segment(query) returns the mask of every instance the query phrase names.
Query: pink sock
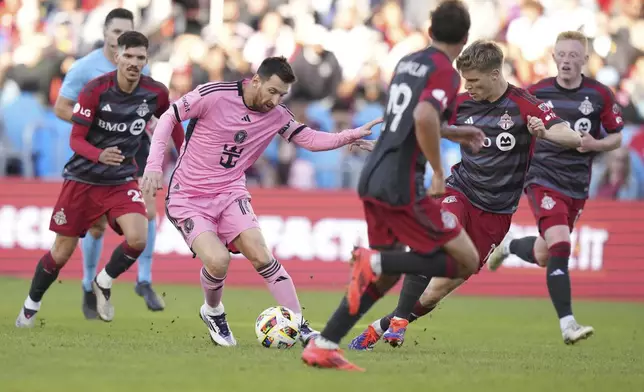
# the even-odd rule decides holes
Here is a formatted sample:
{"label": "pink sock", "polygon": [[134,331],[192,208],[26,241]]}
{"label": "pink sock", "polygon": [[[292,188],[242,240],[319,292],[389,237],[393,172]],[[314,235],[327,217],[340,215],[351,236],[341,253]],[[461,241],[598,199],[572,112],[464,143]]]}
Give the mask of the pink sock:
{"label": "pink sock", "polygon": [[257,271],[264,279],[269,290],[275,299],[278,305],[286,307],[297,314],[301,314],[301,308],[293,282],[289,274],[279,262],[274,259],[270,264]]}
{"label": "pink sock", "polygon": [[212,276],[204,267],[202,267],[200,277],[201,284],[204,294],[206,304],[212,308],[216,307],[220,304],[223,293],[223,289],[225,277],[221,278],[217,278]]}

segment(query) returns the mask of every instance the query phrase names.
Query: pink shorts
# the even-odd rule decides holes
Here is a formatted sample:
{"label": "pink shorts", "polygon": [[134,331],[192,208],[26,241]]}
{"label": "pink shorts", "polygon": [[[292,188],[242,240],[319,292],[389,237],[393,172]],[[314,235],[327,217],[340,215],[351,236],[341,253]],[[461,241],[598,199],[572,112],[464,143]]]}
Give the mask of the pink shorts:
{"label": "pink shorts", "polygon": [[231,193],[223,193],[212,196],[202,197],[181,197],[174,195],[166,199],[166,216],[182,234],[186,242],[191,249],[193,241],[203,232],[211,231],[215,233],[224,244],[230,248],[232,241],[238,237],[242,232],[252,228],[259,228],[259,223],[250,203],[250,197],[247,192],[235,192]]}

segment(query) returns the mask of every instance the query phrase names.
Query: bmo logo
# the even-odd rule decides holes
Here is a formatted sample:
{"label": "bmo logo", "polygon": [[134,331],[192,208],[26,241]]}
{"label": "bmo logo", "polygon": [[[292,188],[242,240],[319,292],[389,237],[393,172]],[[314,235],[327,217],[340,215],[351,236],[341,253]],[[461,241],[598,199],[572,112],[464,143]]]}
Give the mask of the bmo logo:
{"label": "bmo logo", "polygon": [[513,149],[516,143],[516,141],[515,137],[511,134],[507,132],[503,132],[496,136],[496,144],[498,149],[502,151],[509,151]]}
{"label": "bmo logo", "polygon": [[575,122],[574,127],[574,131],[585,133],[590,132],[591,128],[591,120],[587,118],[580,118]]}
{"label": "bmo logo", "polygon": [[146,125],[146,121],[142,119],[138,119],[133,122],[132,123],[130,127],[130,133],[135,136],[141,134],[144,130]]}
{"label": "bmo logo", "polygon": [[101,119],[98,119],[98,126],[101,128],[110,132],[125,132],[127,129],[127,124],[123,123],[115,123],[107,122]]}
{"label": "bmo logo", "polygon": [[[126,132],[128,129],[128,124],[124,123],[113,123],[98,119],[97,125],[101,128],[107,131],[112,132]],[[136,136],[140,134],[144,131],[146,125],[146,121],[142,119],[136,119],[129,127],[129,131],[132,135]]]}

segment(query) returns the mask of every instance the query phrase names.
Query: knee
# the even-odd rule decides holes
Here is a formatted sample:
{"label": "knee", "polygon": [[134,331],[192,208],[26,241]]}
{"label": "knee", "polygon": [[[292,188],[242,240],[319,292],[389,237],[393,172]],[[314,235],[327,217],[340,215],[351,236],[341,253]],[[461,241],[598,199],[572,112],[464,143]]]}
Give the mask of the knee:
{"label": "knee", "polygon": [[50,253],[57,266],[61,267],[65,265],[72,255],[75,250],[77,244],[76,241],[57,241],[51,249]]}
{"label": "knee", "polygon": [[211,276],[222,277],[226,275],[229,263],[231,259],[229,252],[218,252],[214,251],[214,252],[204,255],[201,258],[205,268]]}
{"label": "knee", "polygon": [[106,221],[102,219],[100,219],[96,222],[95,222],[89,230],[89,236],[90,234],[93,238],[98,239],[102,237],[103,236],[106,229],[106,225],[107,225]]}
{"label": "knee", "polygon": [[272,262],[274,257],[265,245],[261,244],[255,244],[252,246],[248,247],[244,255],[251,263],[256,270],[259,270],[267,266]]}
{"label": "knee", "polygon": [[142,232],[137,232],[126,235],[125,239],[129,247],[136,250],[143,251],[147,244],[147,231]]}
{"label": "knee", "polygon": [[466,279],[478,272],[480,265],[480,257],[478,252],[475,247],[472,246],[471,249],[468,249],[461,253],[456,261],[455,275],[454,278],[459,278]]}

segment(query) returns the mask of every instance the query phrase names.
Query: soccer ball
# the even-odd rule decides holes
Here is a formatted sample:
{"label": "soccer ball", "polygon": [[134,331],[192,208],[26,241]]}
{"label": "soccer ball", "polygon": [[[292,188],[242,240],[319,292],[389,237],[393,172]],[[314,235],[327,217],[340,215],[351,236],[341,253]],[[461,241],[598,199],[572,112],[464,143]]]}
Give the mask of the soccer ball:
{"label": "soccer ball", "polygon": [[267,348],[287,349],[291,347],[297,342],[299,335],[300,320],[298,316],[288,308],[281,306],[276,306],[264,310],[258,317],[256,321],[255,328],[257,338],[261,345]]}

